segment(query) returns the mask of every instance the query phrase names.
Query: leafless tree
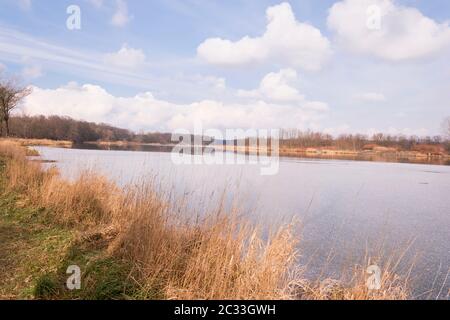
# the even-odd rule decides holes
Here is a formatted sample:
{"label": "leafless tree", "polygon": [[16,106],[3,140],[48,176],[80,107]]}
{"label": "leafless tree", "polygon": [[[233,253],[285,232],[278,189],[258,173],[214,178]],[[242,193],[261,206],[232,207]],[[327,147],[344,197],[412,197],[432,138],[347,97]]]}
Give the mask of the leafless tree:
{"label": "leafless tree", "polygon": [[3,129],[3,122],[6,127],[6,136],[9,136],[10,131],[9,128],[9,120],[12,112],[20,103],[23,99],[31,93],[31,88],[24,86],[20,85],[15,79],[9,78],[0,79],[0,108],[1,126]]}
{"label": "leafless tree", "polygon": [[447,117],[444,121],[442,125],[443,132],[446,139],[450,140],[450,117]]}

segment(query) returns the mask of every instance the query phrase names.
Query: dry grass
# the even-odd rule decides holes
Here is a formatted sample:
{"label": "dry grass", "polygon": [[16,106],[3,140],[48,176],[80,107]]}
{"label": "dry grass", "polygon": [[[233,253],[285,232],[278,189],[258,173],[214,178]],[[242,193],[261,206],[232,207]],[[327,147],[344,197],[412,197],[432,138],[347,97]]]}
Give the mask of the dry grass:
{"label": "dry grass", "polygon": [[13,142],[0,141],[0,154],[8,159],[6,169],[8,188],[18,191],[33,205],[45,208],[56,222],[72,227],[86,234],[100,234],[109,240],[108,254],[129,261],[133,267],[132,276],[140,288],[140,298],[189,299],[403,299],[408,298],[408,290],[398,277],[387,271],[383,273],[383,289],[376,292],[368,291],[365,284],[367,276],[364,268],[356,268],[350,281],[306,281],[296,263],[298,243],[292,233],[293,226],[282,227],[265,239],[258,228],[248,223],[234,212],[228,213],[220,210],[194,223],[188,221],[171,206],[154,193],[151,184],[144,184],[122,190],[106,179],[88,172],[73,182],[69,182],[60,178],[55,169],[43,171],[39,163],[26,161],[26,151]]}
{"label": "dry grass", "polygon": [[54,214],[56,219],[61,223],[68,225],[76,225],[83,228],[104,227],[110,225],[117,211],[121,209],[120,207],[122,196],[118,188],[112,183],[102,177],[96,176],[87,172],[74,182],[71,182],[60,179],[58,175],[52,174],[44,179],[39,193],[34,195],[33,200],[42,207],[49,208]]}
{"label": "dry grass", "polygon": [[13,142],[21,146],[40,146],[61,147],[65,147],[69,148],[74,144],[70,141],[61,140],[39,139],[31,139],[13,138],[3,139],[3,137],[0,141],[2,141],[2,143],[7,142],[5,143]]}
{"label": "dry grass", "polygon": [[382,266],[383,272],[381,276],[381,289],[377,290],[369,290],[367,284],[368,275],[366,271],[367,267],[370,263],[367,264],[354,266],[350,278],[346,280],[342,279],[338,280],[334,279],[325,279],[314,281],[307,281],[303,280],[299,277],[300,280],[292,283],[291,292],[297,299],[306,300],[406,300],[410,298],[410,293],[408,283],[408,278],[401,277],[390,271],[391,266],[389,263]]}

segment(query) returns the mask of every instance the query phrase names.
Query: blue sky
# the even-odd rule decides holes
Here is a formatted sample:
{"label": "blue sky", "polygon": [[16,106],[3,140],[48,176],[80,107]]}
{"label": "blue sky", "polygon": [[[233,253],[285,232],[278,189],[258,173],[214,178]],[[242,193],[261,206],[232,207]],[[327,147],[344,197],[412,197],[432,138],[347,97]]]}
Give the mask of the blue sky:
{"label": "blue sky", "polygon": [[[273,128],[278,127],[320,130],[335,134],[346,132],[372,133],[378,131],[407,134],[432,135],[440,133],[440,123],[450,112],[450,2],[443,0],[420,1],[362,0],[233,1],[169,0],[70,0],[0,0],[0,66],[4,73],[17,75],[35,87],[33,94],[25,102],[21,111],[29,114],[58,114],[91,121],[106,122],[136,130],[171,130],[191,126],[195,120],[202,120],[207,127]],[[68,5],[78,5],[81,10],[81,30],[69,30],[66,26]],[[374,5],[380,10],[380,28],[372,30],[367,27],[368,7]]]}

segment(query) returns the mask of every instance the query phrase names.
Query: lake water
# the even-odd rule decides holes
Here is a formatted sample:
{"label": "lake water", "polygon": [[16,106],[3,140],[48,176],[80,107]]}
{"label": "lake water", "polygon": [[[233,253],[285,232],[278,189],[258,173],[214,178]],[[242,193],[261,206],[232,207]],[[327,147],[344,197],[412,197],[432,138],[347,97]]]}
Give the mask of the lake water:
{"label": "lake water", "polygon": [[321,273],[333,277],[360,260],[368,249],[373,255],[379,245],[386,253],[393,251],[400,254],[410,243],[410,247],[397,271],[403,273],[414,260],[412,275],[415,295],[419,298],[435,297],[441,292],[440,298],[449,297],[450,279],[444,282],[450,266],[450,167],[446,166],[348,161],[280,158],[278,175],[262,176],[258,166],[248,164],[238,165],[174,165],[170,153],[65,149],[39,147],[38,150],[44,159],[55,161],[63,176],[70,179],[76,177],[83,170],[94,169],[122,185],[146,179],[156,179],[162,191],[170,191],[175,198],[182,197],[189,200],[190,209],[196,214],[211,210],[225,195],[226,202],[235,204],[252,220],[266,226],[271,226],[292,221],[293,216],[302,222],[297,233],[301,240],[300,250],[302,263],[308,263],[308,276],[314,277]]}

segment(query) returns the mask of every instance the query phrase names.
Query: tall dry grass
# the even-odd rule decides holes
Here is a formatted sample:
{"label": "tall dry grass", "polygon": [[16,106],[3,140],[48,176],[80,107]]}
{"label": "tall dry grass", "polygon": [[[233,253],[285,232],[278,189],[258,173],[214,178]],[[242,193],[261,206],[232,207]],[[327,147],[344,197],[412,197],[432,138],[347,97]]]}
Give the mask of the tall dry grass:
{"label": "tall dry grass", "polygon": [[132,276],[141,288],[142,298],[175,299],[387,299],[404,299],[408,297],[407,289],[396,276],[386,271],[383,275],[383,290],[374,293],[367,290],[365,269],[355,269],[354,276],[350,281],[306,281],[297,263],[297,241],[293,234],[293,226],[285,226],[271,233],[268,238],[263,238],[260,229],[247,222],[235,212],[216,212],[193,223],[178,213],[181,209],[176,210],[153,191],[152,184],[143,184],[122,190],[106,179],[92,173],[86,173],[73,182],[61,179],[56,170],[43,170],[39,163],[27,161],[24,149],[16,144],[6,141],[0,141],[0,155],[7,159],[6,164],[7,188],[19,192],[33,205],[48,209],[53,221],[69,226],[84,233],[94,232],[107,235],[109,243],[108,253],[127,260],[133,267]]}
{"label": "tall dry grass", "polygon": [[9,143],[12,142],[21,146],[43,146],[56,147],[60,147],[69,148],[73,146],[73,142],[69,141],[61,140],[39,139],[35,139],[15,138],[8,138],[6,139],[0,138],[1,139],[5,142]]}

